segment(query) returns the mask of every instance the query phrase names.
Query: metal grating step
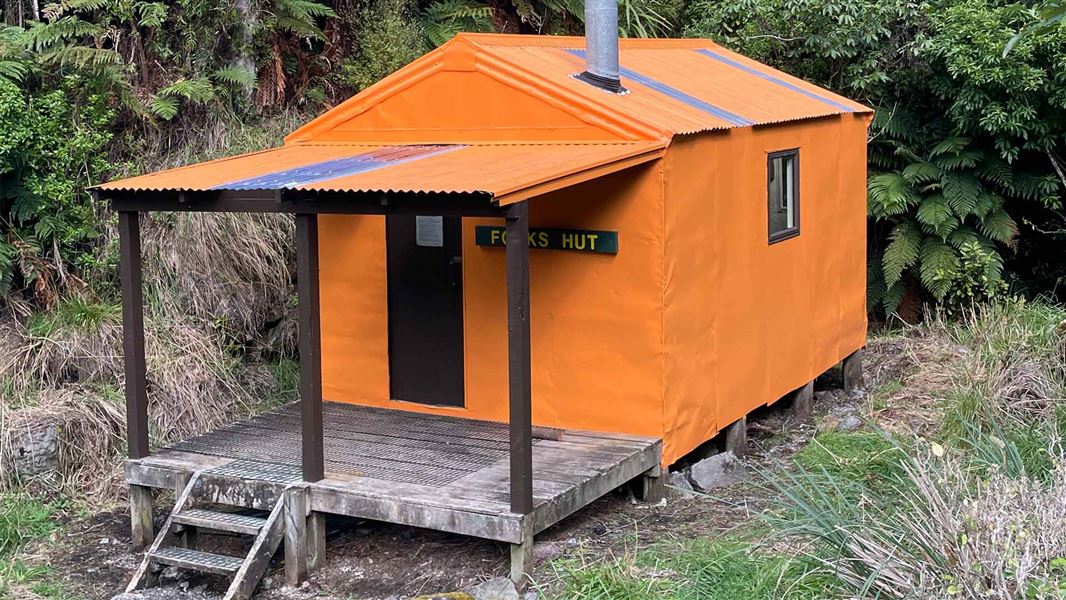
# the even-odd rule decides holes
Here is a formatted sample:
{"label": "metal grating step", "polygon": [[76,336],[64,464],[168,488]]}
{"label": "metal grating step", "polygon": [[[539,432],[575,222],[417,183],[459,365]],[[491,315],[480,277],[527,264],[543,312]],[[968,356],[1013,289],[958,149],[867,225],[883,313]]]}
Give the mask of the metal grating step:
{"label": "metal grating step", "polygon": [[237,459],[223,465],[206,470],[206,474],[236,477],[243,479],[265,481],[280,484],[291,484],[302,480],[302,468],[298,465],[293,465],[242,459]]}
{"label": "metal grating step", "polygon": [[239,514],[198,509],[188,509],[174,515],[173,521],[180,524],[219,531],[250,535],[257,535],[266,523],[266,519],[258,517]]}
{"label": "metal grating step", "polygon": [[244,561],[240,558],[203,552],[179,547],[166,547],[158,550],[151,555],[151,560],[155,562],[198,571],[222,575],[230,575],[236,573],[241,567]]}

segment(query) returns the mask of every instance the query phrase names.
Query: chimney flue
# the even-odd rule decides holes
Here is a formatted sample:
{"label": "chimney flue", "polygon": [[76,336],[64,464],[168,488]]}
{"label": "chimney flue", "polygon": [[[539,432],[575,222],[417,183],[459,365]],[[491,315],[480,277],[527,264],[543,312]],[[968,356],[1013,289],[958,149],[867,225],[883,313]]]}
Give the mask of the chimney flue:
{"label": "chimney flue", "polygon": [[576,77],[581,80],[600,88],[615,93],[626,93],[620,82],[619,66],[618,5],[616,0],[585,0],[586,70]]}

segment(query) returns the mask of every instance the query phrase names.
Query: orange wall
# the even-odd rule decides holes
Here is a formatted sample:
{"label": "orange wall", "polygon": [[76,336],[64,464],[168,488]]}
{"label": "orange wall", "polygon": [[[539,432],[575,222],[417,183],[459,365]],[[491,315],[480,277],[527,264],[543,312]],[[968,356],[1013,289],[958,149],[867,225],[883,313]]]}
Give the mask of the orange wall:
{"label": "orange wall", "polygon": [[[773,402],[816,377],[865,343],[866,323],[865,290],[865,151],[867,118],[849,115],[840,117],[676,139],[665,158],[665,376],[665,462],[675,460],[756,407]],[[766,156],[770,151],[800,148],[800,236],[771,245],[767,241]]]}
{"label": "orange wall", "polygon": [[[542,425],[662,436],[662,245],[661,164],[657,162],[533,199],[530,204],[532,226],[562,227],[619,231],[619,254],[605,255],[543,250],[531,250],[531,316],[534,422]],[[466,409],[430,407],[388,399],[386,260],[383,217],[320,216],[320,257],[324,395],[325,399],[501,421],[507,419],[506,305],[503,249],[475,246],[473,228],[476,223],[501,224],[501,219],[463,219]]]}
{"label": "orange wall", "polygon": [[[617,230],[620,249],[618,256],[531,250],[533,407],[535,424],[664,436],[664,463],[671,463],[758,406],[772,402],[809,381],[865,343],[865,164],[866,118],[850,116],[677,138],[663,160],[530,200],[532,226]],[[466,407],[462,409],[425,406],[389,400],[385,246],[383,217],[321,216],[320,243],[324,395],[327,399],[500,421],[507,420],[507,384],[504,252],[474,245],[473,226],[478,223],[501,223],[490,219],[464,219]],[[800,147],[800,236],[772,245],[767,243],[766,153]]]}

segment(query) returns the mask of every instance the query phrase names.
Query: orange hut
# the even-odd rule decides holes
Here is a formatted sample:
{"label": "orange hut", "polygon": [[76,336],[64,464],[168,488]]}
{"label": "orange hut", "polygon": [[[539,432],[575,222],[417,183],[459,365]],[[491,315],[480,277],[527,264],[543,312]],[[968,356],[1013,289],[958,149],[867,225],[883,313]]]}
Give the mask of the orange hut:
{"label": "orange hut", "polygon": [[[292,133],[279,148],[107,184],[99,189],[121,213],[155,210],[275,210],[303,215],[304,268],[319,277],[300,292],[311,303],[302,323],[311,338],[301,347],[306,393],[337,403],[489,422],[511,422],[514,443],[515,395],[529,389],[531,426],[612,433],[663,441],[656,461],[667,466],[754,410],[803,387],[865,345],[865,164],[869,108],[703,40],[621,40],[617,89],[580,76],[586,65],[584,38],[462,34]],[[304,475],[308,474],[308,432],[304,429]],[[313,406],[303,412],[305,423],[316,420]],[[512,513],[516,472],[512,457]]]}

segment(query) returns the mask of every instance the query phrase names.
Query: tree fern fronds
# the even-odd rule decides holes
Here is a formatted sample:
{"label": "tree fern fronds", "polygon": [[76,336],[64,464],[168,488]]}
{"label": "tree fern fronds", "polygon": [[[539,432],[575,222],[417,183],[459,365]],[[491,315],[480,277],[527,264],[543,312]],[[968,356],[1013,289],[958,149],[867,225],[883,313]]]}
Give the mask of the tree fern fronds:
{"label": "tree fern fronds", "polygon": [[965,149],[971,142],[971,138],[960,136],[953,136],[945,139],[934,146],[930,153],[931,156],[949,155],[954,155],[959,153]]}
{"label": "tree fern fronds", "polygon": [[978,200],[983,191],[980,182],[972,175],[960,173],[946,173],[943,178],[943,194],[954,213],[961,219],[973,214],[977,206]]}
{"label": "tree fern fronds", "polygon": [[149,103],[149,109],[152,114],[164,120],[171,120],[178,114],[179,106],[179,102],[177,98],[170,96],[161,96],[157,95],[152,97]]}
{"label": "tree fern fronds", "polygon": [[923,237],[918,228],[912,222],[904,221],[895,226],[889,235],[889,243],[886,247],[882,259],[882,271],[884,275],[886,286],[890,287],[900,280],[904,271],[916,263],[918,259]]}
{"label": "tree fern fronds", "polygon": [[246,89],[252,89],[256,86],[257,82],[255,73],[245,68],[233,65],[221,68],[214,71],[211,75],[211,79],[216,82],[237,88]]}
{"label": "tree fern fronds", "polygon": [[942,174],[941,169],[931,162],[922,161],[909,164],[903,169],[902,174],[903,178],[912,184],[918,184],[927,183],[939,180]]}
{"label": "tree fern fronds", "polygon": [[943,195],[935,194],[925,198],[919,206],[916,213],[916,219],[930,232],[946,240],[949,234],[958,227],[960,221]]}
{"label": "tree fern fronds", "polygon": [[426,7],[422,13],[423,29],[427,39],[433,46],[438,46],[448,41],[457,33],[467,31],[491,31],[493,10],[490,6],[479,3],[473,0],[435,0]]}
{"label": "tree fern fronds", "polygon": [[29,64],[24,62],[12,60],[0,60],[0,79],[5,79],[14,83],[18,83],[22,81],[30,71]]}
{"label": "tree fern fronds", "polygon": [[958,273],[960,264],[958,252],[951,246],[933,238],[927,238],[921,248],[918,272],[923,285],[938,301],[943,299],[951,287],[954,278]]}
{"label": "tree fern fronds", "polygon": [[979,230],[991,239],[1004,244],[1013,245],[1018,231],[1017,223],[1008,215],[1006,211],[1001,208],[992,212],[979,223]]}
{"label": "tree fern fronds", "polygon": [[920,197],[914,188],[900,173],[889,173],[873,174],[867,182],[869,213],[878,217],[884,217],[904,214],[910,207],[918,204]]}

